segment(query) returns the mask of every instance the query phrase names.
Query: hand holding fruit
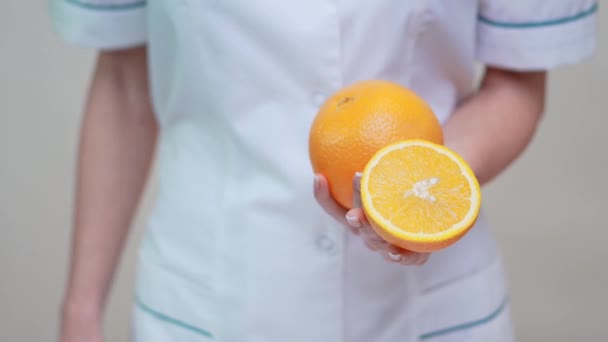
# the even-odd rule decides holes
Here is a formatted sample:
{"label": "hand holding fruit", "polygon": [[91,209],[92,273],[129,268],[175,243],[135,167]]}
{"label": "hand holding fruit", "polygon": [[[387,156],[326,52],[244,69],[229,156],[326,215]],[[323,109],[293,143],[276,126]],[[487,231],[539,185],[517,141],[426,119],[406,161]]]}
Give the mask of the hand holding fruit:
{"label": "hand holding fruit", "polygon": [[[311,127],[309,141],[310,159],[316,176],[315,196],[326,212],[343,222],[360,235],[371,249],[381,249],[388,259],[408,264],[423,263],[431,252],[448,247],[464,236],[476,221],[481,202],[479,184],[468,164],[454,152],[443,146],[443,133],[441,125],[428,105],[412,91],[392,82],[382,81],[363,81],[344,88],[329,98],[320,109]],[[357,178],[353,187],[353,175],[362,171],[361,180]]]}
{"label": "hand holding fruit", "polygon": [[426,262],[429,256],[429,253],[418,253],[406,250],[387,242],[378,235],[370,225],[361,206],[359,185],[360,181],[360,175],[356,175],[353,179],[353,209],[347,210],[337,203],[331,196],[326,178],[322,174],[315,175],[314,186],[314,194],[317,201],[328,214],[349,228],[355,234],[361,236],[365,244],[370,250],[379,252],[386,260],[406,265],[420,265]]}

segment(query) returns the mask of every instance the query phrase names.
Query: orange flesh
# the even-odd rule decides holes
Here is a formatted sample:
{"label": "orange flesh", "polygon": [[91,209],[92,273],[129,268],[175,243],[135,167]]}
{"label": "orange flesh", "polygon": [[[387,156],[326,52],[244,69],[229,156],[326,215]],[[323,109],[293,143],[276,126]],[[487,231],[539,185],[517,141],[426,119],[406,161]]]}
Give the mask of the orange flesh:
{"label": "orange flesh", "polygon": [[391,222],[393,226],[411,233],[426,234],[436,233],[449,229],[463,220],[471,208],[471,191],[469,183],[457,164],[447,156],[421,146],[413,146],[407,148],[390,151],[370,172],[368,189],[375,209],[383,218]]}

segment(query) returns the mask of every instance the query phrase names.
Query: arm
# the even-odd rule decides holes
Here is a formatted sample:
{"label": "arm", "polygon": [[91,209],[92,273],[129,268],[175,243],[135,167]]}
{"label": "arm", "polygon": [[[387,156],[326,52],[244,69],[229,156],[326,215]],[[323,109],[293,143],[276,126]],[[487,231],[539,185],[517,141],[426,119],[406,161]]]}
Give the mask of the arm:
{"label": "arm", "polygon": [[460,105],[444,127],[445,137],[445,144],[457,152],[469,163],[482,185],[488,182],[503,171],[513,161],[521,154],[533,137],[544,110],[546,72],[512,72],[489,68],[486,73],[478,92]]}
{"label": "arm", "polygon": [[74,227],[70,271],[62,309],[62,341],[101,341],[101,319],[105,302],[118,261],[152,161],[157,130],[149,100],[147,79],[146,52],[145,47],[126,50],[100,53],[88,97],[81,132],[77,169]]}

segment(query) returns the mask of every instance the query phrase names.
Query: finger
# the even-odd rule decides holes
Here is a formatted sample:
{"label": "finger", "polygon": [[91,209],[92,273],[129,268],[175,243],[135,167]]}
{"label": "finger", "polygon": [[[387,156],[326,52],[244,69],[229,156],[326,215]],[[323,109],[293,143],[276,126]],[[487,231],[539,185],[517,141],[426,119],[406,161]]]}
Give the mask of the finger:
{"label": "finger", "polygon": [[363,224],[361,228],[361,233],[366,239],[371,241],[377,244],[382,244],[387,246],[390,244],[379,235],[376,232],[370,225],[365,216],[362,209],[358,209],[356,210],[360,210],[362,214],[361,213],[362,218],[361,219]]}
{"label": "finger", "polygon": [[329,190],[329,185],[326,178],[320,174],[316,174],[314,182],[314,192],[315,198],[324,211],[336,220],[346,226],[353,234],[357,235],[359,234],[359,230],[351,225],[347,220],[346,215],[347,210],[335,201]]}
{"label": "finger", "polygon": [[360,183],[362,174],[358,171],[353,178],[353,207],[356,208],[362,208],[361,198],[360,189]]}
{"label": "finger", "polygon": [[364,238],[362,239],[366,247],[370,250],[375,252],[376,251],[382,251],[386,249],[386,247],[383,243],[379,243],[373,240],[372,240]]}
{"label": "finger", "polygon": [[386,251],[385,251],[384,255],[383,255],[386,260],[390,262],[399,263],[401,263],[403,260],[403,255],[399,253],[396,253],[390,250]]}
{"label": "finger", "polygon": [[423,265],[428,259],[430,255],[429,253],[422,253],[410,252],[410,254],[404,258],[401,264],[411,266],[413,265],[418,266]]}
{"label": "finger", "polygon": [[350,210],[358,215],[359,219],[362,223],[362,225],[359,229],[359,233],[366,246],[373,251],[383,250],[387,249],[389,244],[377,234],[369,224],[364,214],[362,209],[358,208]]}
{"label": "finger", "polygon": [[384,259],[390,262],[399,263],[403,263],[405,258],[406,258],[405,254],[405,250],[404,250],[393,245],[388,244],[383,250],[382,253]]}
{"label": "finger", "polygon": [[373,231],[369,234],[375,233],[372,229],[362,208],[354,208],[354,209],[350,209],[346,214],[346,219],[352,227],[353,226],[359,228],[360,228],[364,226],[368,226],[365,228]]}
{"label": "finger", "polygon": [[360,230],[363,226],[365,220],[364,215],[361,209],[351,209],[346,213],[345,218],[346,221],[350,228],[358,235],[360,232]]}
{"label": "finger", "polygon": [[344,224],[349,225],[345,217],[346,213],[346,209],[339,205],[333,198],[330,193],[328,183],[325,177],[320,174],[316,174],[314,181],[314,194],[315,198],[325,212],[340,222]]}
{"label": "finger", "polygon": [[402,265],[423,265],[428,259],[431,253],[421,253],[405,250],[393,245],[389,245],[384,251],[384,256],[386,260],[391,262],[398,263]]}
{"label": "finger", "polygon": [[420,266],[425,264],[428,260],[429,259],[431,254],[429,253],[418,253],[418,259],[416,263],[414,264]]}
{"label": "finger", "polygon": [[360,233],[366,245],[369,249],[374,251],[381,250],[387,250],[390,244],[383,239],[368,225],[365,225],[360,228]]}
{"label": "finger", "polygon": [[407,266],[419,266],[424,264],[428,259],[430,255],[429,253],[420,253],[408,251],[405,252],[407,253],[403,253],[402,256],[403,256],[400,262],[400,264]]}

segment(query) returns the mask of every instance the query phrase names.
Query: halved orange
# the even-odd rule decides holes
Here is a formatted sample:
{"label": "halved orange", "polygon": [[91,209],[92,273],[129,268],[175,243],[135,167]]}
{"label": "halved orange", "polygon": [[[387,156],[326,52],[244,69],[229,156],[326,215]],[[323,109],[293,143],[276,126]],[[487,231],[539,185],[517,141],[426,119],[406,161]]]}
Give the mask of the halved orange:
{"label": "halved orange", "polygon": [[474,224],[480,211],[481,193],[479,184],[469,165],[456,153],[444,146],[423,140],[406,140],[387,145],[374,154],[366,166],[361,179],[361,195],[363,208],[374,230],[385,240],[404,249],[420,252],[430,252],[445,248],[459,240]]}

